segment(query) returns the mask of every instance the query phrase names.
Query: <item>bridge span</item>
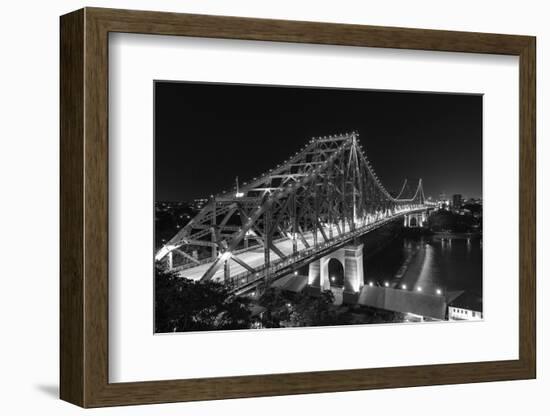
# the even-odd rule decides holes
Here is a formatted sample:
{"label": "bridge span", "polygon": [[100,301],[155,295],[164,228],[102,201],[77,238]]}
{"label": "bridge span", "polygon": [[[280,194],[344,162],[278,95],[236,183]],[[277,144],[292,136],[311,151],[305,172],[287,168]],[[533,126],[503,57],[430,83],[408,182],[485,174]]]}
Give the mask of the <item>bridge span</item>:
{"label": "bridge span", "polygon": [[[273,242],[278,252],[284,254],[284,258],[276,258],[270,262],[268,273],[270,282],[278,278],[293,272],[319,258],[327,255],[349,244],[356,239],[406,215],[425,212],[424,209],[403,212],[356,228],[353,232],[346,232],[327,241],[322,241],[322,235],[319,231],[317,237],[319,242],[315,245],[313,232],[304,233],[304,242],[298,240],[296,253],[293,252],[293,242],[291,238],[282,238]],[[219,281],[225,281],[237,289],[242,291],[264,279],[266,273],[265,262],[265,254],[262,246],[256,246],[232,255],[233,263],[229,268],[225,267],[217,270],[211,279]],[[179,266],[170,268],[180,276],[193,280],[200,280],[215,261],[211,260],[192,267]],[[355,291],[359,290],[362,284],[358,283],[355,287]],[[275,251],[271,250],[271,256],[276,257]],[[249,266],[252,270],[244,266],[243,263]]]}
{"label": "bridge span", "polygon": [[[404,218],[404,226],[419,226],[426,217],[426,212],[432,206],[425,200],[421,178],[414,189],[410,189],[406,179],[399,194],[394,197],[384,187],[374,171],[358,139],[358,133],[353,133],[315,138],[285,162],[248,183],[236,184],[234,189],[211,197],[208,204],[184,227],[155,254],[156,260],[179,275],[196,281],[217,280],[230,284],[235,292],[243,292],[262,283],[266,285],[345,246],[354,240],[393,221]],[[358,293],[363,285],[362,279],[356,278],[350,289]]]}

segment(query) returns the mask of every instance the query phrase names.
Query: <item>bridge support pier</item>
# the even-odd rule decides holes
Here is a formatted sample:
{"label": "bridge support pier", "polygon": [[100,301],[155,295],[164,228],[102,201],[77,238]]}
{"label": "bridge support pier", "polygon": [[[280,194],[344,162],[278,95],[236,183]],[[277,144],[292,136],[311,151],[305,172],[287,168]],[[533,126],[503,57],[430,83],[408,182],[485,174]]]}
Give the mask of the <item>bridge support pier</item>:
{"label": "bridge support pier", "polygon": [[[308,283],[309,286],[318,287],[321,291],[330,290],[335,294],[335,304],[342,304],[342,293],[359,293],[364,285],[363,252],[363,244],[349,244],[309,264]],[[341,264],[344,271],[344,276],[343,287],[331,286],[331,282],[329,274],[329,261],[336,258]]]}
{"label": "bridge support pier", "polygon": [[358,245],[349,245],[344,248],[345,253],[344,274],[344,291],[358,293],[364,285],[363,251],[363,243]]}
{"label": "bridge support pier", "polygon": [[423,212],[404,215],[404,227],[409,228],[419,228],[424,227],[424,224],[427,220],[427,214],[424,210]]}

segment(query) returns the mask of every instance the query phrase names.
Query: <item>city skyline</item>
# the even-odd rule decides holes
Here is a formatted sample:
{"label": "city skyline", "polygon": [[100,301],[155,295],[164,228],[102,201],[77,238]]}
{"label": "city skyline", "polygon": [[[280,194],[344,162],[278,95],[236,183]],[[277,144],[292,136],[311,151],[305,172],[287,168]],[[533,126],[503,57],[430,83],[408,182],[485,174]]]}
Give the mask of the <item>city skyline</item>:
{"label": "city skyline", "polygon": [[283,87],[173,82],[155,82],[155,197],[157,201],[190,201],[233,189],[237,175],[242,184],[283,162],[312,138],[354,130],[359,133],[359,139],[381,181],[389,191],[398,192],[406,177],[411,183],[422,177],[424,184],[425,195],[437,200],[440,194],[461,194],[466,198],[482,198],[482,96],[478,95]]}

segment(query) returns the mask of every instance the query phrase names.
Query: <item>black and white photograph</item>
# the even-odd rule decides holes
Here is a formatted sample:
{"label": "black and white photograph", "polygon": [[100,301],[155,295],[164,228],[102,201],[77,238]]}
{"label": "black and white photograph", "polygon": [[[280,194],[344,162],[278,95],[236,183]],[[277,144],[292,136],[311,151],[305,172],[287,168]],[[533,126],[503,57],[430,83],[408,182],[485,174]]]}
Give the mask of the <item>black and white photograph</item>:
{"label": "black and white photograph", "polygon": [[483,320],[482,228],[483,221],[482,166],[483,95],[416,91],[365,90],[277,85],[257,85],[156,80],[154,84],[154,276],[154,333],[159,333],[405,323],[475,321]]}
{"label": "black and white photograph", "polygon": [[543,108],[550,109],[550,26],[545,2],[470,1],[446,7],[436,0],[375,2],[150,0],[21,2],[4,3],[2,87],[2,234],[2,395],[0,415],[109,416],[213,416],[333,416],[346,412],[394,416],[548,416],[550,359],[544,359],[550,339],[550,255],[550,124]]}

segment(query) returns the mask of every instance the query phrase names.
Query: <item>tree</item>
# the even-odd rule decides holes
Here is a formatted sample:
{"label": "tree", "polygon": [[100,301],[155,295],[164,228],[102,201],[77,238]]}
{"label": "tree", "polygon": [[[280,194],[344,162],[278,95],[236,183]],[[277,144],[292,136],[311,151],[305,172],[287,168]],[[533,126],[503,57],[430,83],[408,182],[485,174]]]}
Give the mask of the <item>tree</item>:
{"label": "tree", "polygon": [[336,309],[333,304],[334,300],[334,294],[329,289],[321,292],[320,297],[312,297],[302,292],[297,298],[295,304],[293,305],[290,317],[290,326],[319,326],[334,325],[338,324],[338,319]]}
{"label": "tree", "polygon": [[263,290],[263,292],[258,301],[258,304],[266,309],[261,315],[261,319],[260,320],[263,327],[268,328],[277,328],[281,327],[283,322],[289,319],[290,314],[289,307],[291,299],[283,293],[280,289],[269,287]]}
{"label": "tree", "polygon": [[430,216],[428,221],[430,229],[434,231],[438,231],[447,230],[455,232],[464,232],[469,231],[474,222],[474,218],[470,215],[461,215],[448,211],[440,210]]}
{"label": "tree", "polygon": [[168,272],[157,266],[155,270],[155,332],[170,332],[240,329],[249,328],[251,323],[248,299],[238,297],[231,294],[229,288],[222,283],[212,281],[202,282],[179,277],[173,273]]}
{"label": "tree", "polygon": [[333,304],[334,296],[330,290],[321,292],[320,296],[314,297],[304,292],[298,293],[290,293],[274,288],[267,288],[259,299],[258,303],[267,310],[262,313],[261,320],[262,326],[267,328],[333,325],[337,324],[337,316],[335,308]]}

